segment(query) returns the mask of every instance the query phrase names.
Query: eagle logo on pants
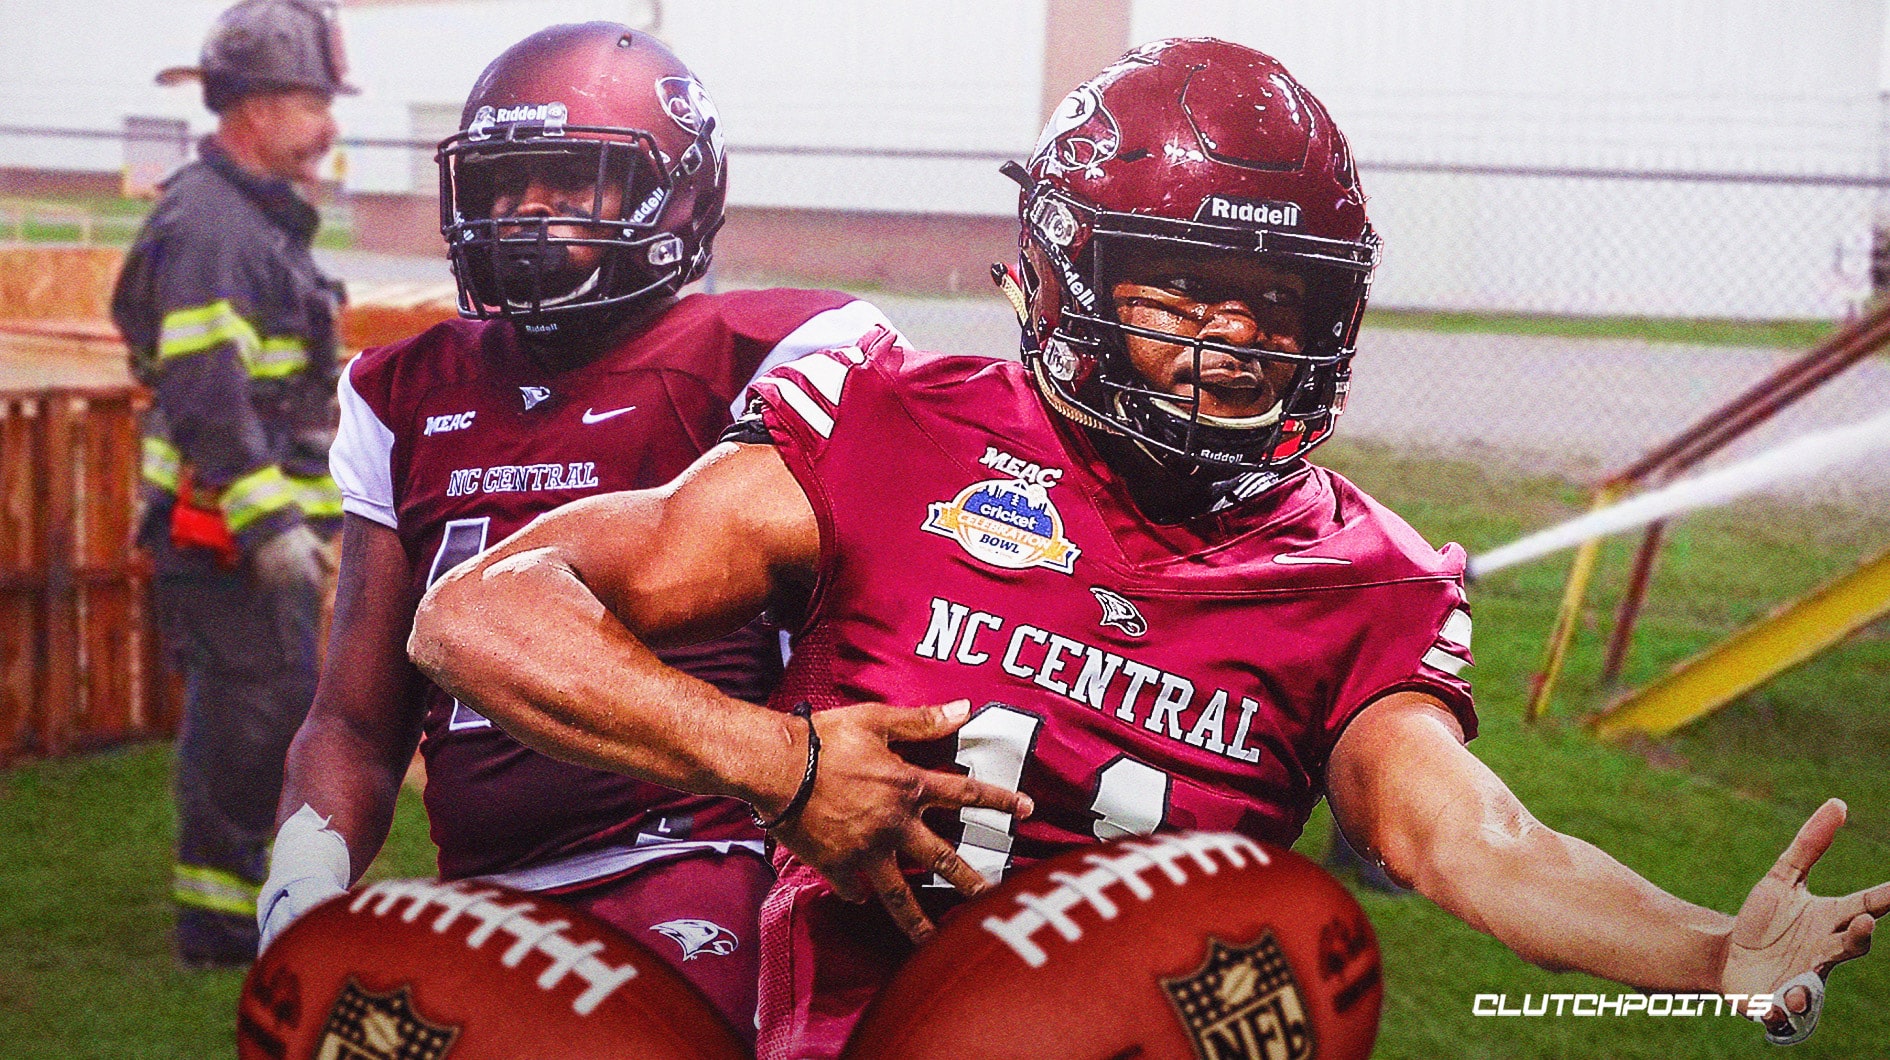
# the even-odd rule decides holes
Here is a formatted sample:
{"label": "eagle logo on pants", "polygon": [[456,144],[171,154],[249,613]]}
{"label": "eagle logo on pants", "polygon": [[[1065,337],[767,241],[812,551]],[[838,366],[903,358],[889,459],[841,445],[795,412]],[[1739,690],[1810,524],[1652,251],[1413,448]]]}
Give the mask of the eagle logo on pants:
{"label": "eagle logo on pants", "polygon": [[683,951],[683,959],[687,961],[703,954],[725,956],[734,952],[739,946],[739,939],[729,930],[711,921],[700,919],[679,919],[653,925],[652,929],[674,940]]}

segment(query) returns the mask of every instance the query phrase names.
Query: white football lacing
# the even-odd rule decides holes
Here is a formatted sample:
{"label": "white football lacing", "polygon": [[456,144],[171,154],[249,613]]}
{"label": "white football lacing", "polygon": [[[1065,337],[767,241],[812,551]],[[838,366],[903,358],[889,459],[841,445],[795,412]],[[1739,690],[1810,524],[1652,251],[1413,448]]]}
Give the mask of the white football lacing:
{"label": "white football lacing", "polygon": [[1043,894],[1018,893],[1013,899],[1021,909],[1010,917],[987,915],[981,926],[1005,942],[1032,968],[1043,966],[1048,956],[1032,937],[1047,925],[1066,941],[1080,940],[1083,931],[1068,912],[1085,904],[1105,921],[1118,917],[1119,905],[1104,892],[1113,884],[1121,884],[1137,901],[1149,902],[1156,890],[1141,875],[1151,869],[1159,869],[1171,884],[1182,885],[1190,879],[1182,863],[1189,859],[1206,875],[1215,875],[1222,867],[1212,858],[1217,852],[1233,870],[1246,868],[1250,857],[1257,866],[1270,865],[1270,858],[1257,843],[1241,834],[1189,832],[1124,841],[1082,859],[1091,867],[1082,873],[1056,871],[1048,876],[1059,885]]}
{"label": "white football lacing", "polygon": [[572,1001],[573,1012],[586,1016],[622,985],[639,974],[629,962],[614,967],[596,957],[606,944],[596,939],[580,943],[564,934],[571,922],[557,919],[535,920],[526,915],[538,907],[530,901],[506,904],[495,900],[502,892],[463,883],[436,883],[424,880],[392,880],[378,882],[360,891],[349,907],[356,914],[372,904],[371,915],[388,916],[403,901],[408,904],[400,919],[411,924],[434,905],[441,911],[430,927],[435,934],[444,934],[462,915],[480,923],[464,939],[469,948],[478,949],[501,930],[513,940],[499,961],[507,968],[517,967],[529,953],[538,952],[552,959],[550,964],[535,980],[539,988],[549,991],[571,974],[584,981],[587,988]]}

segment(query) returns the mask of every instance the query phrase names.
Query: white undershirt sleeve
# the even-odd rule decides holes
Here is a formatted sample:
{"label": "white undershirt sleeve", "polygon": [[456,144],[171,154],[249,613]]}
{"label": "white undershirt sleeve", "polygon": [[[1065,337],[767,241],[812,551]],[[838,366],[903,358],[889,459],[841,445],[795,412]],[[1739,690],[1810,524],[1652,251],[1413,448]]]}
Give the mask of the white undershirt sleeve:
{"label": "white undershirt sleeve", "polygon": [[339,428],[330,453],[330,471],[342,495],[342,510],[394,529],[398,527],[392,484],[391,455],[395,436],[351,384],[354,362],[341,372],[337,387],[340,416]]}
{"label": "white undershirt sleeve", "polygon": [[[782,339],[761,363],[750,380],[749,384],[773,368],[816,351],[850,346],[876,327],[884,327],[892,331],[899,345],[908,345],[906,339],[875,305],[863,300],[855,300],[844,305],[814,315]],[[730,407],[731,416],[738,419],[747,411],[747,385]]]}

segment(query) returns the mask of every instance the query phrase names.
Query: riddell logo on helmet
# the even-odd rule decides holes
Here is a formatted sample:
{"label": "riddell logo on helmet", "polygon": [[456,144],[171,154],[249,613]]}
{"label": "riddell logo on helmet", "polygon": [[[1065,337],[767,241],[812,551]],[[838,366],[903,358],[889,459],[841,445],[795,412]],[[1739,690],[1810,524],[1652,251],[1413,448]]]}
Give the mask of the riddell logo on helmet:
{"label": "riddell logo on helmet", "polygon": [[543,125],[543,134],[549,136],[563,136],[569,110],[561,101],[542,104],[528,104],[506,107],[481,106],[466,129],[469,139],[482,140],[490,136],[494,124],[538,123]]}
{"label": "riddell logo on helmet", "polygon": [[1239,224],[1259,228],[1299,228],[1301,211],[1297,203],[1228,198],[1210,194],[1202,203],[1194,220]]}

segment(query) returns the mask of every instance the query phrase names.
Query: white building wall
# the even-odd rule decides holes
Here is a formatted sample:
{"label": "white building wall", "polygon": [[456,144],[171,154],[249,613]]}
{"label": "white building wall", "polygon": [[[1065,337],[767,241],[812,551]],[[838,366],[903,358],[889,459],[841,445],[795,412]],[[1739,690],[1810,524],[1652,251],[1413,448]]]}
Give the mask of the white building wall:
{"label": "white building wall", "polygon": [[1353,0],[1341,6],[1326,0],[1138,0],[1132,30],[1136,41],[1205,32],[1273,53],[1326,102],[1366,161],[1431,161],[1651,168],[1763,170],[1790,173],[1875,172],[1884,7],[1881,0],[1429,0]]}
{"label": "white building wall", "polygon": [[[186,119],[202,109],[191,92],[161,90],[151,83],[159,68],[194,62],[205,29],[220,5],[193,0],[173,0],[160,6],[114,3],[65,5],[24,0],[0,0],[0,33],[4,33],[6,62],[0,65],[0,123],[16,126],[118,130],[127,114]],[[123,150],[118,142],[0,135],[0,165],[60,169],[115,170],[123,163]]]}
{"label": "white building wall", "polygon": [[[924,4],[845,0],[694,0],[661,4],[660,34],[698,72],[716,100],[735,156],[731,197],[738,204],[958,213],[1002,213],[1014,205],[1014,188],[996,174],[994,159],[914,161],[844,155],[811,159],[752,150],[766,147],[1014,153],[1034,140],[1043,42],[1043,0],[936,0]],[[0,123],[117,131],[127,115],[184,118],[201,132],[213,124],[194,88],[159,88],[151,79],[164,66],[191,63],[223,0],[82,0],[65,4],[0,0],[0,24],[8,27],[10,63],[0,69]],[[457,107],[489,59],[534,30],[556,22],[635,18],[649,7],[629,0],[456,0],[450,2],[344,8],[342,16],[354,81],[364,93],[336,101],[336,113],[348,138],[431,138],[415,125],[414,110]],[[0,135],[0,165],[114,171],[124,160],[118,142]],[[406,191],[415,188],[410,152],[359,146],[346,154],[345,183],[359,191]]]}
{"label": "white building wall", "polygon": [[[1037,132],[1045,13],[1043,0],[936,0],[896,3],[879,0],[698,0],[664,4],[664,35],[703,77],[724,117],[731,147],[731,202],[744,205],[935,213],[1003,214],[1015,209],[1016,186],[996,172],[1000,159],[1029,148]],[[957,152],[978,158],[886,158],[872,154],[884,151]],[[834,150],[825,157],[768,153],[764,147],[815,147]]]}
{"label": "white building wall", "polygon": [[[9,124],[116,131],[128,115],[186,118],[199,133],[214,124],[195,86],[164,88],[152,83],[155,73],[166,66],[194,64],[203,39],[225,0],[84,0],[58,4],[27,0],[0,0],[0,25],[7,26],[9,64],[0,69],[0,109]],[[363,88],[361,96],[339,98],[335,108],[345,136],[404,139],[412,135],[410,103],[461,100],[484,64],[507,45],[550,21],[622,16],[627,3],[595,0],[460,0],[456,2],[345,9],[342,17],[351,65],[350,80]],[[0,135],[0,165],[115,170],[123,159],[119,143]],[[369,190],[408,190],[409,168],[403,153],[368,150],[347,157],[347,183]]]}
{"label": "white building wall", "polygon": [[1177,35],[1215,34],[1270,51],[1319,94],[1351,139],[1387,251],[1374,287],[1374,305],[1606,314],[1828,317],[1846,312],[1867,289],[1867,252],[1878,196],[1873,191],[1492,176],[1442,176],[1397,171],[1395,163],[1754,172],[1793,175],[1882,175],[1884,4],[1876,0],[1467,0],[1353,0],[1342,9],[1324,0],[1138,0],[1132,30],[1137,41]]}
{"label": "white building wall", "polygon": [[[1396,169],[1406,162],[1876,176],[1884,167],[1885,0],[1267,0],[1136,0],[1131,28],[1134,41],[1205,32],[1272,51],[1323,97],[1352,138],[1388,249],[1374,304],[1481,309],[1756,316],[1840,313],[1860,292],[1877,192],[1427,175]],[[1042,0],[663,0],[660,32],[702,75],[721,108],[733,155],[731,200],[739,205],[1002,215],[1013,209],[1015,191],[994,167],[1034,141],[1044,52]],[[9,62],[0,66],[0,123],[116,130],[127,115],[188,118],[199,131],[210,125],[194,90],[154,87],[155,70],[192,59],[222,0],[0,0]],[[554,21],[640,18],[651,0],[457,0],[343,9],[359,96],[336,108],[348,137],[431,138],[439,132],[415,123],[456,107],[484,62],[533,29]],[[0,135],[0,165],[114,170],[124,159],[119,143]],[[345,183],[362,191],[414,191],[427,173],[408,152],[357,147],[345,157]],[[943,152],[949,157],[884,157],[884,151]]]}

